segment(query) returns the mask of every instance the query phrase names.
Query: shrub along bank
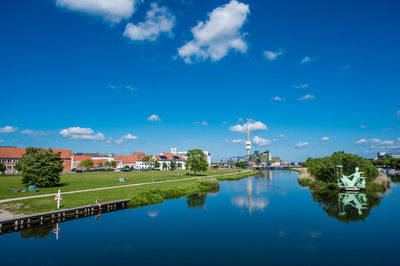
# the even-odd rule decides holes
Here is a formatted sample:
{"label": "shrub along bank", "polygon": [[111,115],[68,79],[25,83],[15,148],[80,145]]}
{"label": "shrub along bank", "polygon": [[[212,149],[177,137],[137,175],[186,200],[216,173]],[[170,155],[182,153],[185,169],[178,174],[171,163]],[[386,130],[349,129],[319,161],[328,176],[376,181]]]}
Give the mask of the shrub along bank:
{"label": "shrub along bank", "polygon": [[199,192],[217,192],[219,189],[219,182],[215,179],[211,179],[207,180],[202,180],[192,184],[165,189],[155,189],[138,193],[129,201],[128,206],[131,208],[135,208],[143,206],[156,204],[161,203],[165,200],[170,199],[177,199],[181,197],[186,197],[195,194]]}

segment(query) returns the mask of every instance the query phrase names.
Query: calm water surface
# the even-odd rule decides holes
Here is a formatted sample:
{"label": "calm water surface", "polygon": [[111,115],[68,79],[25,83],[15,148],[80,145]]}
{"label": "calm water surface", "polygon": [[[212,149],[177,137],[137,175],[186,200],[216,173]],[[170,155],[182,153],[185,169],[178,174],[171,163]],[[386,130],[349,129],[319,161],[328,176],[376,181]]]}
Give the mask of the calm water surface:
{"label": "calm water surface", "polygon": [[297,183],[297,173],[282,171],[266,171],[259,175],[232,182],[226,181],[220,183],[220,192],[168,201],[162,204],[145,207],[134,210],[128,209],[102,215],[96,220],[93,216],[59,224],[60,230],[57,241],[52,225],[21,232],[0,235],[1,265],[214,265],[396,265],[400,265],[399,253],[400,231],[400,188],[394,184],[389,192],[382,199],[365,195],[312,195],[308,189],[299,187]]}

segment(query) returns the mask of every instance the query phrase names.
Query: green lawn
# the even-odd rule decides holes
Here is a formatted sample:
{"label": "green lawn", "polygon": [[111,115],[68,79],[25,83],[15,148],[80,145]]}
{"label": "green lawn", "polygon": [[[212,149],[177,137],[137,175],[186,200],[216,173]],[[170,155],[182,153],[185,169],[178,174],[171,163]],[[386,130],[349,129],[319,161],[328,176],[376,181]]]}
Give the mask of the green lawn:
{"label": "green lawn", "polygon": [[[134,171],[130,172],[102,172],[80,173],[64,174],[61,178],[61,183],[58,187],[40,188],[40,192],[28,192],[16,193],[8,191],[11,189],[26,188],[26,186],[21,183],[21,176],[17,175],[12,175],[0,176],[0,199],[12,198],[43,194],[56,193],[59,188],[63,192],[94,188],[115,186],[138,183],[151,182],[154,175],[154,179],[166,178],[166,180],[187,178],[188,176],[184,175],[189,171],[181,170],[183,171],[156,171],[138,172]],[[200,174],[209,175],[213,175],[227,173],[237,171],[237,169],[221,169],[215,170],[211,169],[206,172]],[[121,177],[126,177],[132,181],[122,183],[113,181],[118,179]],[[183,176],[176,176],[179,172]]]}
{"label": "green lawn", "polygon": [[[164,183],[160,183],[138,186],[119,188],[106,190],[68,194],[63,195],[63,199],[61,203],[61,208],[71,208],[91,204],[93,204],[98,197],[102,203],[103,202],[124,199],[131,199],[135,194],[153,189],[159,189],[177,188],[175,187],[191,185],[199,180],[184,180],[184,181]],[[175,179],[186,178],[190,176],[176,177],[169,177],[167,176],[178,172],[182,173],[183,171],[158,171],[154,172],[134,172],[122,173],[118,172],[114,173],[99,173],[73,174],[64,176],[64,183],[66,183],[62,188],[62,191],[73,190],[78,190],[86,188],[102,187],[116,185],[112,180],[121,176],[125,176],[132,179],[131,183],[140,183],[150,181],[152,175],[158,178],[162,176],[170,180]],[[0,204],[0,208],[8,210],[14,213],[21,213],[28,214],[56,210],[56,203],[52,197],[39,198],[22,200],[16,200],[11,202]],[[238,171],[238,169],[225,169],[223,170],[211,170],[207,171],[206,175],[215,175]],[[236,173],[231,175],[232,181],[253,174],[259,171],[254,171],[245,173]],[[15,176],[7,182],[1,181],[1,190],[4,191],[3,184],[15,184],[21,178]],[[49,188],[48,193],[57,191],[57,188]],[[32,194],[34,193],[19,193],[18,195],[23,196]],[[226,176],[217,179],[230,180]],[[74,180],[67,182],[70,178]]]}

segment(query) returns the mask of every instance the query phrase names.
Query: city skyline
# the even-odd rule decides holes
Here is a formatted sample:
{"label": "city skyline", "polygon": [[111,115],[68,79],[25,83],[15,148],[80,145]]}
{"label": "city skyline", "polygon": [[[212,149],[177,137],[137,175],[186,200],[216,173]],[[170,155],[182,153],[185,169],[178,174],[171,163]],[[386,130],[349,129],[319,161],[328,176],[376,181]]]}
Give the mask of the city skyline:
{"label": "city skyline", "polygon": [[308,157],[324,156],[339,150],[355,153],[368,158],[375,157],[378,151],[400,152],[400,80],[397,69],[400,24],[397,16],[400,6],[396,1],[337,1],[330,3],[310,1],[209,1],[142,1],[124,0],[112,5],[100,7],[94,0],[85,0],[82,6],[74,0],[41,1],[6,2],[0,12],[2,39],[0,68],[3,99],[0,109],[4,115],[0,124],[0,146],[62,148],[80,152],[112,152],[118,154],[130,154],[135,151],[156,154],[169,151],[172,146],[182,150],[197,148],[209,151],[215,160],[245,154],[246,119],[251,119],[251,132],[252,150],[269,150],[286,161],[303,161]]}

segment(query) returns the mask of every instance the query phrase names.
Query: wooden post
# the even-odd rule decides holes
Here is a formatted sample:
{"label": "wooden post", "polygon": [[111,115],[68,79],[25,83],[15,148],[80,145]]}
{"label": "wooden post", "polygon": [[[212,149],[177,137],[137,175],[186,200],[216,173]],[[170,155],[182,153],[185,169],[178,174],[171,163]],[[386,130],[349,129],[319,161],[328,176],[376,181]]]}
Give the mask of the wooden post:
{"label": "wooden post", "polygon": [[30,222],[31,220],[30,217],[27,221],[27,226],[29,229],[30,225]]}
{"label": "wooden post", "polygon": [[3,225],[1,223],[0,226],[0,233],[1,233]]}
{"label": "wooden post", "polygon": [[43,223],[43,216],[41,216],[40,221],[41,226]]}

